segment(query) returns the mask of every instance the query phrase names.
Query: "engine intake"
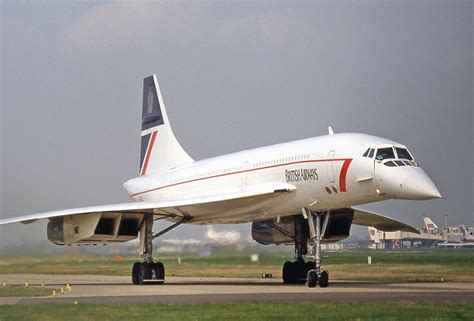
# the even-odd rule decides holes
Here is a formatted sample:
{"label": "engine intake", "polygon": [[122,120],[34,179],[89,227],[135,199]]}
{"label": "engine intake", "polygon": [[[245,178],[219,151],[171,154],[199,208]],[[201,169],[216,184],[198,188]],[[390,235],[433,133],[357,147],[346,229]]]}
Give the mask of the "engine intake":
{"label": "engine intake", "polygon": [[93,213],[89,214],[73,215],[50,219],[47,226],[47,237],[52,243],[60,245],[81,244],[91,244],[115,242],[124,242],[138,237],[138,233],[143,219],[143,215],[132,214],[114,213]]}
{"label": "engine intake", "polygon": [[[296,238],[300,239],[298,243],[305,240],[308,241],[310,237],[309,233],[308,222],[304,219],[302,215],[294,215],[281,218],[279,222],[275,219],[271,220],[254,222],[252,225],[252,238],[257,242],[264,245],[275,244],[293,244]],[[331,211],[328,217],[326,213],[323,217],[322,243],[330,243],[339,241],[348,237],[350,232],[354,211],[350,208]]]}

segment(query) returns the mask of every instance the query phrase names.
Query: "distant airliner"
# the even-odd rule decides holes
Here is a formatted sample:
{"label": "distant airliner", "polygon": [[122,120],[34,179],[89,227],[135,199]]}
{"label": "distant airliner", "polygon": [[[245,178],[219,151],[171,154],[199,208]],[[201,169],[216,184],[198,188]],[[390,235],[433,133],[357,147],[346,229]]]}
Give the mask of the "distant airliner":
{"label": "distant airliner", "polygon": [[[143,262],[136,262],[132,269],[132,284],[142,284],[147,282],[164,283],[166,270],[161,262],[153,262],[151,241],[183,223],[198,224],[223,224],[252,222],[252,238],[262,244],[295,244],[295,260],[285,262],[282,272],[284,284],[307,283],[309,287],[328,287],[329,273],[321,270],[321,242],[335,242],[347,238],[352,224],[374,227],[383,231],[403,230],[418,233],[416,228],[386,217],[351,206],[391,199],[425,200],[442,197],[437,188],[404,145],[383,138],[355,133],[334,134],[330,126],[328,135],[254,149],[198,161],[194,161],[183,149],[173,134],[159,87],[156,75],[144,78],[142,113],[140,176],[124,183],[124,187],[135,202],[64,210],[1,220],[0,224],[19,222],[27,224],[42,219],[48,219],[47,236],[53,243],[63,245],[125,242],[139,237]],[[161,219],[166,219],[174,223],[158,233],[153,234],[153,222]]]}

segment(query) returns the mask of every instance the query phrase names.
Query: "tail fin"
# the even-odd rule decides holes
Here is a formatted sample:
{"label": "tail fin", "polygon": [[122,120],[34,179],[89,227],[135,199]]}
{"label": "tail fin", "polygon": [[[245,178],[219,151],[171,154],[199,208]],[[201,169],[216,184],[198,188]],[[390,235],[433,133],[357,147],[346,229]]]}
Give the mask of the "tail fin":
{"label": "tail fin", "polygon": [[152,75],[144,79],[142,113],[141,148],[140,176],[149,175],[169,170],[173,168],[193,162],[193,160],[184,150],[176,139],[172,131],[158,83],[156,75]]}
{"label": "tail fin", "polygon": [[369,236],[371,240],[377,243],[379,242],[379,238],[378,231],[376,228],[369,226],[368,225],[368,230]]}
{"label": "tail fin", "polygon": [[436,229],[439,227],[428,217],[423,217],[424,223],[427,230],[431,230]]}

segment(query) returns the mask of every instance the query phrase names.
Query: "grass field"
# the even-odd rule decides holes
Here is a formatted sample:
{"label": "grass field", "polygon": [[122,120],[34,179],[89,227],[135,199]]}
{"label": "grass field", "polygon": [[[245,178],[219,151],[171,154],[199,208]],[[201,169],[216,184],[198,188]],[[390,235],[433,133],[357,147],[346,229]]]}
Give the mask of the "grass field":
{"label": "grass field", "polygon": [[[323,261],[323,268],[329,270],[331,279],[379,281],[415,282],[437,282],[443,280],[447,282],[474,282],[474,251],[423,251],[421,252],[346,252],[324,253],[328,256]],[[249,278],[260,277],[262,273],[272,273],[274,278],[280,278],[282,264],[291,258],[287,255],[277,254],[260,255],[260,261],[251,264],[248,255],[235,255],[219,255],[207,257],[203,257],[188,255],[181,256],[181,264],[178,264],[178,255],[159,257],[166,267],[166,276],[221,277],[234,277]],[[122,261],[116,262],[113,255],[104,256],[88,255],[75,256],[69,255],[29,257],[17,257],[9,256],[0,258],[0,274],[14,273],[53,274],[89,274],[112,275],[130,275],[133,262],[138,261],[136,257],[123,257]],[[373,264],[367,265],[367,255],[372,257]]]}
{"label": "grass field", "polygon": [[362,321],[371,320],[421,320],[439,321],[444,320],[467,320],[472,321],[474,316],[474,304],[461,302],[457,303],[424,302],[412,303],[407,302],[395,303],[302,303],[298,304],[259,302],[240,302],[242,303],[222,304],[168,305],[159,304],[141,305],[60,305],[0,306],[0,320],[35,320],[39,321],[46,320],[147,320],[283,320],[354,320]]}
{"label": "grass field", "polygon": [[44,288],[32,287],[26,288],[22,286],[9,286],[5,287],[0,287],[0,297],[25,297],[40,296],[44,296],[51,295],[52,291],[52,289],[48,288]]}

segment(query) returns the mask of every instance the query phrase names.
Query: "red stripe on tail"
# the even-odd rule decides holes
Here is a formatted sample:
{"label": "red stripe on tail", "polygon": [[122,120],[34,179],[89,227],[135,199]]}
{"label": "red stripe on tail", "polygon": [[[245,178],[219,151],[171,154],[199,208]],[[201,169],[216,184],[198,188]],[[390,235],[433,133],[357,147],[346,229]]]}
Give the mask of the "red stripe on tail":
{"label": "red stripe on tail", "polygon": [[144,176],[146,173],[147,168],[150,157],[153,147],[157,135],[157,131],[156,131],[151,134],[150,144],[149,142],[149,144],[145,158],[145,159],[142,170],[140,174],[142,176]]}

